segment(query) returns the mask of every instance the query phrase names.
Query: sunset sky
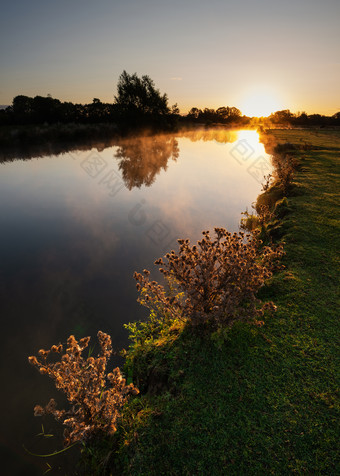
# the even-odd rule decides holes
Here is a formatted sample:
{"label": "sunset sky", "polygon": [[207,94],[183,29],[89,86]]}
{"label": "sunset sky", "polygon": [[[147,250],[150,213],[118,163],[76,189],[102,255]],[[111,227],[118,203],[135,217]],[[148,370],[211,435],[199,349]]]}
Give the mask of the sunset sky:
{"label": "sunset sky", "polygon": [[331,115],[340,110],[340,0],[241,0],[237,1],[213,0],[205,2],[197,0],[43,0],[1,0],[0,104],[11,104],[13,97],[19,94],[31,96],[49,94],[64,101],[89,103],[95,96],[106,102],[113,102],[118,77],[124,69],[129,73],[148,74],[162,93],[168,93],[170,105],[177,102],[183,113],[193,107],[237,106],[245,114],[254,115],[286,108],[294,112],[301,111]]}

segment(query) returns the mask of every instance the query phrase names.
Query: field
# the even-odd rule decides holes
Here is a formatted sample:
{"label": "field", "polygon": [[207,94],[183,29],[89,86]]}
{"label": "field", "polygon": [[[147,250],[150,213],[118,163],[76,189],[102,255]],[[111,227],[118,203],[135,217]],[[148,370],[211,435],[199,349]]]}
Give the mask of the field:
{"label": "field", "polygon": [[276,314],[266,319],[263,327],[242,323],[234,326],[222,340],[207,338],[198,339],[185,332],[179,333],[174,329],[140,349],[136,365],[148,376],[148,393],[130,404],[124,414],[118,444],[114,449],[112,474],[147,475],[193,475],[340,474],[338,449],[339,433],[339,312],[339,257],[336,252],[339,247],[338,181],[340,146],[340,132],[330,131],[276,130],[263,137],[269,149],[271,144],[288,142],[295,145],[295,153],[299,164],[288,199],[289,211],[282,220],[281,230],[286,252],[283,262],[285,269],[277,273],[261,294],[262,299],[273,299],[278,307]]}

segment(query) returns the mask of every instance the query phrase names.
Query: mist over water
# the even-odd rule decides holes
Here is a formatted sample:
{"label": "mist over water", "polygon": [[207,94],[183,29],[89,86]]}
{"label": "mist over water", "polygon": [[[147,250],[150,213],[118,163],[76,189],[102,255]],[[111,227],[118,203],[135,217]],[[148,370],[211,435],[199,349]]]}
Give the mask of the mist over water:
{"label": "mist over water", "polygon": [[202,230],[220,226],[237,232],[242,211],[249,210],[261,189],[261,180],[271,170],[269,159],[254,131],[197,130],[193,132],[121,139],[109,144],[99,144],[95,147],[44,156],[43,147],[30,158],[30,151],[20,154],[28,160],[4,160],[0,165],[0,310],[2,321],[1,370],[5,386],[2,393],[2,419],[1,442],[5,474],[41,474],[41,467],[46,469],[46,464],[25,454],[22,444],[35,453],[47,452],[61,447],[61,440],[55,440],[47,446],[34,436],[41,431],[41,419],[32,417],[34,404],[46,404],[51,396],[62,401],[49,379],[40,375],[27,361],[28,355],[34,355],[40,349],[62,342],[72,333],[78,338],[91,334],[94,343],[98,329],[111,334],[115,350],[128,346],[127,335],[122,324],[147,317],[147,310],[138,305],[133,272],[153,268],[153,261],[171,249],[177,249],[176,238],[188,238],[193,242],[200,240]]}

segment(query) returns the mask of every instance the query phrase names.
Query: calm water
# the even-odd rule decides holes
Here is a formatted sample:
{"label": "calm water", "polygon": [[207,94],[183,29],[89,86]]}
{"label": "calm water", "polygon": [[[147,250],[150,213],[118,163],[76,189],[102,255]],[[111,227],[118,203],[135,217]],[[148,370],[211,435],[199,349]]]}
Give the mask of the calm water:
{"label": "calm water", "polygon": [[[71,334],[81,337],[88,335],[95,336],[99,329],[111,334],[116,350],[128,345],[123,323],[146,317],[147,313],[136,301],[137,294],[132,276],[134,271],[153,267],[154,260],[176,246],[176,238],[200,239],[201,230],[221,226],[237,232],[242,210],[249,209],[260,191],[262,178],[270,171],[269,160],[255,132],[196,131],[191,133],[125,140],[106,148],[101,147],[24,160],[20,159],[0,162],[0,310],[2,321],[1,369],[2,377],[1,455],[3,474],[41,474],[47,468],[46,462],[25,454],[22,445],[38,454],[61,448],[61,441],[51,437],[47,443],[35,435],[41,431],[41,420],[32,416],[35,403],[46,404],[51,396],[61,401],[48,378],[41,375],[27,363],[27,356],[66,339]],[[55,468],[48,474],[64,474],[53,460],[47,460]],[[55,429],[49,420],[45,424]]]}

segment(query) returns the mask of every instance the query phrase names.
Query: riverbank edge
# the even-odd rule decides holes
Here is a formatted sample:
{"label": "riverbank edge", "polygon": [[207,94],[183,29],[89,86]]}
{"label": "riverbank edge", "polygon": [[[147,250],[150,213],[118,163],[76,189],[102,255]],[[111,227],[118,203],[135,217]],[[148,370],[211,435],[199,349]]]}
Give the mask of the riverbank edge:
{"label": "riverbank edge", "polygon": [[[263,297],[276,298],[281,294],[281,304],[278,315],[270,319],[263,328],[258,329],[245,324],[237,325],[222,342],[193,343],[189,336],[181,334],[181,329],[174,327],[158,341],[151,343],[142,353],[147,366],[152,368],[150,385],[147,394],[131,402],[124,412],[120,429],[114,440],[98,446],[95,451],[96,467],[103,467],[103,462],[108,460],[108,448],[112,459],[111,474],[189,474],[189,471],[197,471],[190,474],[201,474],[210,463],[203,451],[201,462],[191,458],[183,459],[183,449],[187,446],[182,438],[183,447],[177,452],[178,459],[176,463],[170,458],[174,456],[170,451],[165,461],[167,452],[152,451],[146,442],[152,441],[162,443],[164,432],[168,437],[174,431],[169,431],[169,420],[163,415],[167,412],[174,416],[173,401],[180,399],[179,410],[189,406],[188,389],[194,389],[185,381],[202,366],[209,370],[209,361],[196,365],[194,360],[187,361],[187,355],[198,356],[206,346],[206,357],[218,354],[229,356],[232,350],[248,352],[245,346],[250,344],[252,351],[256,349],[272,359],[277,350],[274,339],[279,340],[284,336],[270,335],[273,330],[282,330],[283,320],[287,326],[289,315],[284,316],[285,308],[289,307],[287,290],[299,280],[296,270],[292,270],[289,255],[284,259],[286,269],[282,272],[278,273],[263,293]],[[303,150],[313,150],[304,145],[304,149],[300,147],[290,148],[289,154],[298,158],[299,170],[284,203],[284,207],[276,210],[276,215],[271,218],[274,233],[278,239],[286,239],[290,232],[289,222],[294,221],[294,205],[290,206],[295,197],[305,193],[301,188],[301,178],[306,171],[306,161]],[[296,458],[292,461],[293,450],[277,452],[282,454],[283,461],[275,461],[270,458],[261,462],[244,474],[257,474],[258,470],[269,470],[268,474],[285,474],[283,470],[298,472],[304,472],[312,468],[322,472],[327,468],[331,469],[335,463],[329,451],[331,445],[327,445],[328,456],[323,459],[322,467],[312,465],[307,453],[311,454],[311,446],[307,445],[309,451],[305,453],[305,458]],[[275,132],[271,130],[270,134],[262,134],[261,138],[268,153],[272,153],[279,142],[275,136]],[[223,463],[230,474],[236,474],[243,465],[239,456]],[[297,344],[285,343],[291,350],[305,352],[306,345],[310,349],[310,342],[300,345],[301,349],[292,349]],[[314,392],[314,400],[319,395],[322,402],[330,398]],[[209,474],[222,474],[220,465]],[[196,385],[196,391],[205,393],[203,385]],[[200,417],[199,422],[205,422],[209,426],[213,423],[209,417],[209,423]],[[233,365],[229,365],[224,373],[229,375]],[[243,459],[254,462],[248,449],[248,456]],[[244,392],[245,388],[239,386],[240,398]],[[291,247],[294,242],[294,236],[288,238]],[[181,420],[182,411],[174,417]],[[289,429],[286,429],[286,439],[290,437]],[[273,194],[273,189],[266,191],[267,195]],[[240,440],[246,442],[246,432]],[[289,365],[290,371],[294,371],[294,365]],[[148,472],[143,472],[143,468],[149,467]],[[289,426],[297,426],[290,421]],[[235,449],[231,443],[230,450]],[[198,423],[193,421],[192,427]],[[275,325],[275,319],[280,323]],[[138,366],[144,366],[139,361]],[[215,457],[221,454],[217,451]],[[282,200],[283,196],[277,199]],[[333,408],[329,403],[328,407]]]}

